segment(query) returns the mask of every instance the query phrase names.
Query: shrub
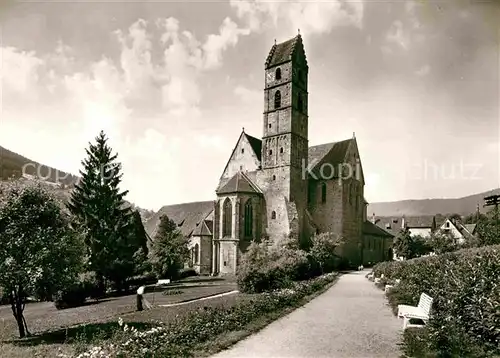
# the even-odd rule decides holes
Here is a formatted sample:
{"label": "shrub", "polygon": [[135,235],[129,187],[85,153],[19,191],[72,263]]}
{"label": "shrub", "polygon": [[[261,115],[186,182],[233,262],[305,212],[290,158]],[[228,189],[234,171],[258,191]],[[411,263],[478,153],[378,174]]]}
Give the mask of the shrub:
{"label": "shrub", "polygon": [[87,295],[81,282],[76,282],[65,289],[59,290],[55,293],[53,297],[53,301],[55,306],[58,310],[63,309],[75,307],[82,306],[85,302]]}
{"label": "shrub", "polygon": [[479,248],[461,250],[441,255],[419,258],[406,261],[383,262],[375,266],[374,271],[377,276],[383,275],[388,278],[388,282],[397,278],[401,279],[400,284],[388,293],[389,301],[395,310],[398,304],[416,305],[422,292],[429,294],[434,300],[431,313],[431,319],[427,327],[430,352],[436,352],[441,356],[470,356],[481,357],[491,353],[496,354],[500,353],[499,345],[500,341],[500,284],[497,279],[500,271],[500,245]]}
{"label": "shrub", "polygon": [[179,279],[183,279],[189,277],[198,276],[198,274],[195,269],[191,268],[184,268],[186,269],[181,269],[179,272]]}
{"label": "shrub", "polygon": [[88,272],[79,275],[79,279],[80,285],[81,283],[82,294],[93,299],[99,299],[104,298],[106,294],[104,285],[100,285],[96,273],[92,271]]}
{"label": "shrub", "polygon": [[157,282],[157,277],[155,273],[151,272],[147,273],[145,273],[145,274],[132,277],[127,280],[127,285],[128,287],[134,289],[143,286],[154,284]]}
{"label": "shrub", "polygon": [[237,281],[239,289],[243,292],[253,293],[257,293],[290,287],[295,280],[302,280],[311,277],[310,260],[305,252],[301,250],[292,248],[285,244],[278,244],[271,248],[265,243],[260,243],[252,242],[242,259],[237,272]]}

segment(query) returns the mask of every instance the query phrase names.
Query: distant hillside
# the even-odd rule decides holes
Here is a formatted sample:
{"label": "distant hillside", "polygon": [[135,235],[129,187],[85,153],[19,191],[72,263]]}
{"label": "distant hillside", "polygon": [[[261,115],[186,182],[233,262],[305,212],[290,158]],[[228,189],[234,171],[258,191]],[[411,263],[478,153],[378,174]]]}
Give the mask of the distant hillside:
{"label": "distant hillside", "polygon": [[59,182],[65,186],[69,186],[73,184],[78,180],[77,176],[53,168],[36,162],[0,146],[0,180],[6,180],[13,177],[19,178],[24,174],[42,177],[45,181],[53,183]]}
{"label": "distant hillside", "polygon": [[479,204],[481,212],[485,212],[488,208],[483,208],[484,201],[484,197],[493,194],[500,194],[500,189],[495,189],[489,191],[460,198],[448,199],[433,199],[411,200],[406,200],[391,202],[370,203],[368,206],[367,216],[371,216],[374,212],[376,216],[399,216],[403,215],[412,216],[444,214],[450,214],[457,213],[463,215],[467,215],[476,211],[477,205]]}
{"label": "distant hillside", "polygon": [[[36,162],[0,146],[0,189],[2,188],[1,181],[5,181],[11,178],[25,178],[22,180],[33,180],[37,176],[41,177],[46,184],[56,187],[55,194],[67,200],[70,196],[72,187],[79,179],[79,177]],[[127,202],[133,209],[138,209],[144,222],[154,214],[154,211],[140,208],[131,203]]]}

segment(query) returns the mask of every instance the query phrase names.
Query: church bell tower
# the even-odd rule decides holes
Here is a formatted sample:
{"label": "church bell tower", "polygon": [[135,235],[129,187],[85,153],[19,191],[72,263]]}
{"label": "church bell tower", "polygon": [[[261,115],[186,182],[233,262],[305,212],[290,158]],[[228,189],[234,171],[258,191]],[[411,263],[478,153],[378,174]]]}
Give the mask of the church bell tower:
{"label": "church bell tower", "polygon": [[272,47],[265,63],[265,76],[262,151],[261,160],[263,173],[266,179],[268,195],[267,202],[272,207],[277,197],[285,197],[285,202],[294,203],[299,217],[300,227],[302,223],[303,215],[307,205],[307,174],[302,178],[303,169],[308,167],[308,94],[307,89],[308,67],[301,36],[299,33],[296,37],[282,43],[276,44]]}

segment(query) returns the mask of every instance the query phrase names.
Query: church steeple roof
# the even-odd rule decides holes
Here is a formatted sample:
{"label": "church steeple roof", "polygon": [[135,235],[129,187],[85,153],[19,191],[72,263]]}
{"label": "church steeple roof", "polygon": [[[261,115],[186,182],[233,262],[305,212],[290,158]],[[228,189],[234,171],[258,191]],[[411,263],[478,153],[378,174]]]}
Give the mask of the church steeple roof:
{"label": "church steeple roof", "polygon": [[272,47],[266,60],[265,65],[266,69],[280,64],[291,60],[294,53],[298,46],[302,46],[302,38],[299,32],[299,34],[293,38],[281,43],[277,44],[275,43]]}

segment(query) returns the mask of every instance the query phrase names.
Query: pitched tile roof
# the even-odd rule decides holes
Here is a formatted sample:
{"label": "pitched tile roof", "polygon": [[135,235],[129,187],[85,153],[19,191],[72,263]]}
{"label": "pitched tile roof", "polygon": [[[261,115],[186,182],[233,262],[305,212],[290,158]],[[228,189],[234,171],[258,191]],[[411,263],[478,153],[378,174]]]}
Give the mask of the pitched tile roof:
{"label": "pitched tile roof", "polygon": [[414,216],[404,217],[405,219],[405,223],[408,228],[432,228],[435,217],[432,215],[424,215],[422,216]]}
{"label": "pitched tile roof", "polygon": [[205,201],[203,202],[195,202],[172,205],[164,206],[146,222],[145,229],[149,236],[154,239],[157,229],[159,225],[161,216],[166,215],[176,223],[177,225],[182,224],[179,229],[184,236],[189,236],[197,226],[195,225],[205,219],[214,209],[214,201]]}
{"label": "pitched tile roof", "polygon": [[261,191],[256,184],[251,181],[249,177],[242,172],[237,172],[223,187],[217,190],[217,194],[243,193],[261,193]]}
{"label": "pitched tile roof", "polygon": [[[352,138],[343,141],[328,143],[315,146],[309,147],[308,152],[308,164],[312,171],[315,175],[319,175],[319,169],[323,163],[329,163],[334,166],[334,170],[338,169],[338,165],[344,162],[348,149],[350,145],[354,139]],[[339,173],[334,173],[337,175]]]}
{"label": "pitched tile roof", "polygon": [[196,227],[191,234],[191,236],[212,236],[213,221],[205,220],[201,222],[196,224]]}
{"label": "pitched tile roof", "polygon": [[260,163],[261,159],[262,141],[259,139],[249,135],[245,133],[245,135],[253,150],[257,157]]}
{"label": "pitched tile roof", "polygon": [[278,44],[274,44],[270,51],[265,63],[266,68],[268,68],[285,62],[291,60],[295,50],[298,46],[302,45],[302,39],[300,34],[295,37],[284,42]]}
{"label": "pitched tile roof", "polygon": [[363,234],[365,234],[384,237],[391,238],[389,237],[394,237],[395,235],[376,225],[369,221],[364,221],[366,222],[363,222],[362,230]]}

